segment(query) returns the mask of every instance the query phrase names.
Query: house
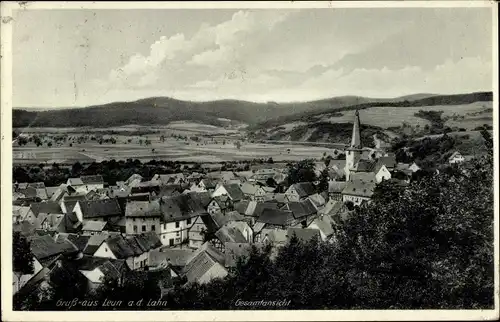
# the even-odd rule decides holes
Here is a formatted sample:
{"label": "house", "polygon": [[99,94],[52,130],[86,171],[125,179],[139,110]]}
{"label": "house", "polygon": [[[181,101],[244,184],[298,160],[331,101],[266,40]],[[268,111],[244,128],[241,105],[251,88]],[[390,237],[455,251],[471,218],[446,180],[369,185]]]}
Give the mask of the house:
{"label": "house", "polygon": [[351,180],[347,181],[344,189],[342,192],[343,200],[344,202],[351,201],[355,205],[360,205],[364,201],[370,201],[376,187],[376,179],[373,173],[351,173]]}
{"label": "house", "polygon": [[61,208],[63,213],[68,213],[72,212],[78,201],[86,201],[87,199],[85,194],[75,194],[71,195],[65,195],[60,199],[59,204]]}
{"label": "house", "polygon": [[93,256],[100,246],[101,246],[102,242],[109,238],[111,236],[118,236],[121,234],[117,232],[106,231],[102,231],[102,233],[98,234],[90,235],[87,244],[83,250],[83,254],[86,255]]}
{"label": "house", "polygon": [[[84,248],[85,249],[90,238],[90,236],[85,236],[73,233],[57,233],[53,238],[57,243],[61,243],[68,242],[75,246],[78,250],[78,252],[83,253]],[[76,259],[80,258],[80,256],[77,256]]]}
{"label": "house", "polygon": [[209,192],[203,192],[201,193],[193,193],[183,194],[168,198],[160,198],[160,208],[162,215],[160,222],[160,237],[163,244],[164,245],[174,246],[186,242],[188,238],[188,231],[195,221],[197,216],[202,216],[207,214],[207,207],[211,200]]}
{"label": "house", "polygon": [[104,199],[102,200],[82,201],[78,201],[73,210],[74,213],[76,214],[79,221],[82,222],[85,220],[96,220],[107,221],[112,220],[118,218],[122,216],[122,211],[117,200],[115,199]]}
{"label": "house", "polygon": [[394,154],[390,155],[388,155],[378,158],[377,163],[381,165],[385,165],[386,169],[391,172],[395,170],[397,163],[396,158]]}
{"label": "house", "polygon": [[[197,248],[201,247],[206,240],[206,236],[210,226],[216,226],[212,220],[210,215],[202,215],[195,218],[192,226],[188,228],[188,233],[189,247],[197,249]],[[218,229],[212,228],[216,231]]]}
{"label": "house", "polygon": [[64,219],[65,215],[66,214],[47,214],[42,220],[40,224],[40,228],[44,230],[54,231],[59,232],[66,232],[66,227]]}
{"label": "house", "polygon": [[287,238],[287,230],[285,229],[268,229],[264,228],[260,233],[260,239],[263,244],[271,244],[275,246],[284,246],[286,243],[288,239]]}
{"label": "house", "polygon": [[87,280],[87,289],[91,292],[96,290],[106,279],[119,281],[125,278],[125,276],[130,270],[124,260],[83,255],[83,257],[72,263]]}
{"label": "house", "polygon": [[184,268],[182,269],[181,274],[187,281],[187,283],[194,283],[205,284],[216,278],[224,278],[228,273],[224,263],[225,259],[224,255],[214,247],[207,242],[194,253]]}
{"label": "house", "polygon": [[328,215],[320,215],[320,216],[314,219],[307,227],[309,229],[315,229],[319,231],[320,235],[322,241],[325,241],[330,240],[334,232],[333,227],[334,222],[332,218]]}
{"label": "house", "polygon": [[298,201],[302,200],[315,193],[316,193],[316,190],[313,184],[309,182],[300,182],[302,183],[297,183],[290,186],[285,193],[285,195],[289,201]]}
{"label": "house", "polygon": [[451,164],[460,163],[465,161],[465,159],[463,155],[460,152],[456,151],[449,157],[448,162]]}
{"label": "house", "polygon": [[151,250],[149,256],[149,260],[148,265],[151,270],[162,269],[170,269],[170,275],[173,277],[178,277],[179,274],[193,256],[195,253],[195,249],[185,248],[178,249],[174,248],[164,248],[166,249]]}
{"label": "house", "polygon": [[[292,211],[280,209],[264,208],[260,216],[256,220],[256,224],[259,223],[263,224],[267,227],[272,228],[280,228],[284,229],[298,223],[293,214]],[[256,232],[254,227],[254,229],[254,235]]]}
{"label": "house", "polygon": [[224,195],[228,196],[231,200],[231,201],[236,202],[241,200],[244,199],[244,195],[238,184],[224,184],[217,187],[213,193],[212,192],[212,197],[215,197]]}
{"label": "house", "polygon": [[247,182],[246,182],[241,185],[241,190],[243,193],[246,199],[252,200],[255,201],[264,201],[265,195],[266,197],[267,191],[260,185],[255,183]]}
{"label": "house", "polygon": [[329,181],[328,184],[328,193],[330,200],[342,200],[342,192],[345,187],[346,183],[342,181]]}
{"label": "house", "polygon": [[288,202],[288,203],[284,205],[281,209],[283,210],[290,211],[293,215],[295,222],[306,222],[308,218],[317,214],[317,209],[314,205],[312,201],[308,199],[304,199],[306,200]]}
{"label": "house", "polygon": [[80,176],[80,178],[87,192],[90,191],[104,188],[104,181],[102,176],[100,175],[89,175],[87,176]]}
{"label": "house", "polygon": [[170,185],[174,184],[178,185],[187,182],[187,180],[184,175],[183,173],[175,173],[173,174],[155,174],[151,180],[152,181],[159,181],[160,185]]}
{"label": "house", "polygon": [[144,178],[141,175],[137,174],[132,174],[124,183],[124,185],[131,188],[136,186],[141,182],[142,182]]}
{"label": "house", "polygon": [[320,194],[316,193],[308,197],[307,199],[310,200],[317,210],[318,210],[325,206],[326,202],[325,198]]}
{"label": "house", "polygon": [[19,206],[13,205],[12,210],[13,214],[12,221],[13,219],[13,223],[17,223],[23,221],[24,219],[27,215],[30,210],[30,207],[28,206]]}
{"label": "house", "polygon": [[230,180],[232,180],[236,179],[234,172],[230,171],[218,171],[216,172],[211,172],[207,173],[206,177],[215,181],[220,182],[224,184],[228,184]]}
{"label": "house", "polygon": [[225,249],[224,248],[225,243],[228,242],[244,243],[248,241],[243,234],[238,228],[231,226],[223,225],[215,234],[215,238],[211,240],[212,245],[214,245],[220,252],[224,253]]}
{"label": "house", "polygon": [[213,197],[211,201],[207,207],[207,212],[210,214],[215,214],[213,213],[219,212],[223,214],[227,212],[225,211],[230,211],[233,207],[233,203],[229,196],[225,195],[222,195]]}
{"label": "house", "polygon": [[251,227],[248,222],[244,221],[236,221],[228,220],[228,222],[224,224],[224,227],[226,227],[230,229],[235,229],[239,230],[244,237],[246,241],[250,243],[253,242],[253,231]]}
{"label": "house", "polygon": [[288,228],[287,233],[287,237],[289,242],[294,236],[300,241],[306,243],[314,239],[318,240],[319,242],[320,238],[320,231],[316,229],[300,228]]}
{"label": "house", "polygon": [[388,169],[384,164],[378,164],[375,170],[375,172],[376,182],[379,183],[383,181],[384,180],[390,180],[391,178],[391,173]]}
{"label": "house", "polygon": [[81,178],[68,178],[66,185],[71,187],[78,193],[84,194],[88,192]]}
{"label": "house", "polygon": [[149,232],[143,234],[124,237],[121,235],[113,236],[103,241],[95,252],[93,256],[100,257],[125,260],[128,266],[132,270],[143,269],[148,265],[149,252],[162,246],[161,242],[157,235],[153,232]]}
{"label": "house", "polygon": [[71,258],[76,255],[79,251],[77,247],[72,243],[67,240],[57,242],[49,235],[45,235],[43,236],[38,236],[31,238],[30,243],[31,251],[38,262],[44,267],[50,267],[58,258],[63,257],[67,257]]}
{"label": "house", "polygon": [[190,187],[189,190],[193,192],[213,192],[216,188],[218,186],[218,182],[215,180],[209,178],[205,178],[200,180],[196,183],[195,181]]}
{"label": "house", "polygon": [[81,232],[82,230],[82,235],[89,236],[97,235],[102,234],[105,230],[106,232],[108,225],[109,227],[109,223],[105,221],[95,220],[85,220],[82,227]]}
{"label": "house", "polygon": [[36,228],[40,228],[41,223],[43,222],[47,215],[52,214],[63,214],[61,207],[57,203],[50,201],[46,201],[44,202],[39,202],[31,203],[29,211],[27,212],[25,216],[22,220],[33,224]]}
{"label": "house", "polygon": [[158,199],[154,201],[131,201],[126,203],[125,210],[125,233],[129,235],[149,232],[160,233],[160,220],[162,216],[160,209],[160,203]]}
{"label": "house", "polygon": [[224,255],[225,259],[224,263],[227,270],[234,270],[237,266],[238,261],[246,262],[251,255],[252,247],[256,247],[258,250],[264,246],[261,242],[256,244],[246,243],[226,242],[224,246],[225,251]]}

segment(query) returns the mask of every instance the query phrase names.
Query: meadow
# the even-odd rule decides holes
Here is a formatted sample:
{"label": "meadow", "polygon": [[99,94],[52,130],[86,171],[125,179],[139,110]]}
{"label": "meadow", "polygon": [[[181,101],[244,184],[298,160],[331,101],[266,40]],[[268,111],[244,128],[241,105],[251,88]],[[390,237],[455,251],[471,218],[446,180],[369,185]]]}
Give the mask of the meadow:
{"label": "meadow", "polygon": [[[88,141],[82,143],[66,142],[49,147],[45,145],[37,147],[33,142],[23,146],[13,145],[13,160],[14,164],[33,163],[65,163],[101,161],[113,159],[117,160],[136,159],[146,162],[150,160],[163,160],[201,162],[214,162],[272,158],[277,161],[300,160],[307,158],[321,158],[323,154],[333,152],[329,147],[308,146],[307,142],[298,145],[263,143],[253,143],[241,140],[236,136],[220,135],[216,133],[196,133],[197,142],[189,138],[181,139],[169,135],[173,134],[165,130],[156,134],[136,135],[132,132],[128,135],[101,135],[104,139],[112,137],[116,139],[116,144],[106,143],[100,144],[96,141]],[[59,135],[63,132],[54,129],[50,131],[34,131],[39,135]],[[176,131],[175,135],[183,135],[184,130]],[[146,140],[151,141],[147,145],[143,144]],[[240,142],[241,146],[237,148],[236,142]],[[165,135],[164,141],[159,137]],[[24,132],[25,136],[30,133]]]}
{"label": "meadow", "polygon": [[[421,128],[430,123],[429,121],[414,115],[420,110],[429,111],[443,111],[443,118],[454,116],[452,115],[464,116],[464,120],[449,120],[445,122],[445,126],[452,126],[462,127],[469,130],[473,129],[484,124],[491,125],[493,115],[484,113],[476,116],[468,115],[468,113],[475,113],[483,111],[487,108],[492,108],[492,102],[475,102],[471,104],[457,105],[444,105],[417,107],[396,107],[388,106],[367,108],[359,111],[361,123],[384,128],[399,126],[405,122],[414,126],[419,125]],[[322,121],[336,123],[352,122],[355,111],[342,111],[343,116],[331,117],[326,115],[319,119]]]}

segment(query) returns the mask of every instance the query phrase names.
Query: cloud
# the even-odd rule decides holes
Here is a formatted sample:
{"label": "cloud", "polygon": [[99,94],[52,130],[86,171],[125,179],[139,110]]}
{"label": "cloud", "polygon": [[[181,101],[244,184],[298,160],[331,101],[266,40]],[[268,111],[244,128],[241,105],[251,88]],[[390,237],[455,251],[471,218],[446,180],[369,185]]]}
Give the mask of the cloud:
{"label": "cloud", "polygon": [[[128,87],[153,85],[153,80],[162,80],[157,75],[162,74],[163,81],[174,80],[178,82],[182,82],[181,78],[177,77],[173,67],[183,66],[184,72],[188,72],[200,65],[212,68],[226,68],[221,73],[226,72],[234,66],[238,64],[238,60],[244,51],[246,46],[256,34],[269,32],[275,26],[286,19],[292,13],[288,11],[280,11],[258,10],[256,11],[238,11],[229,20],[214,26],[203,24],[198,31],[189,39],[180,33],[170,37],[163,36],[151,45],[148,55],[137,54],[132,56],[125,65],[110,72],[109,81],[113,87]],[[169,69],[167,76],[162,72]]]}

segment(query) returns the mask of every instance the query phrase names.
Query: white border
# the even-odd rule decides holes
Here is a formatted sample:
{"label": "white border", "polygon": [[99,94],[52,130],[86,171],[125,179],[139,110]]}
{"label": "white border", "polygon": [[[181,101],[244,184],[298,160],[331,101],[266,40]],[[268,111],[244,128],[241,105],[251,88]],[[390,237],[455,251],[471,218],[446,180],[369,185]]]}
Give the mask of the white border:
{"label": "white border", "polygon": [[[499,116],[498,103],[498,4],[493,1],[404,1],[383,2],[379,1],[339,2],[325,1],[297,2],[287,2],[283,1],[269,2],[145,2],[29,2],[22,5],[12,1],[1,3],[1,114],[1,183],[2,201],[1,205],[3,221],[1,234],[2,248],[1,268],[2,294],[2,319],[8,321],[163,321],[260,321],[269,320],[292,321],[300,320],[309,321],[327,321],[340,320],[344,321],[371,320],[405,321],[412,320],[484,320],[499,319],[499,246],[498,242],[499,222],[499,208],[495,207],[494,222],[495,236],[495,310],[393,310],[305,311],[162,311],[92,312],[13,312],[11,291],[12,275],[11,271],[12,227],[10,214],[12,210],[11,198],[12,194],[12,134],[11,130],[12,116],[12,23],[8,22],[13,10],[74,9],[193,9],[209,8],[226,9],[244,8],[248,9],[269,8],[369,8],[389,7],[394,8],[439,7],[492,7],[493,37],[493,70],[494,142],[495,180],[499,179],[498,156],[499,133],[498,124]],[[499,185],[495,181],[495,206],[499,201]]]}

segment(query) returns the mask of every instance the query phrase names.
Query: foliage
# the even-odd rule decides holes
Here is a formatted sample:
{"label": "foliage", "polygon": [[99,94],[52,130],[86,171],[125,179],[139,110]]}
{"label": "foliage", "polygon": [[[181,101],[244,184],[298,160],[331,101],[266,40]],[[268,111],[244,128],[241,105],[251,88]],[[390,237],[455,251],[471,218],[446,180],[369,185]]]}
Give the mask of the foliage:
{"label": "foliage", "polygon": [[19,274],[33,274],[34,270],[34,258],[30,247],[30,243],[25,236],[24,236],[19,232],[15,231],[13,234],[13,271]]}
{"label": "foliage", "polygon": [[294,164],[289,164],[288,175],[288,183],[291,184],[302,182],[313,182],[317,180],[316,175],[314,169],[315,167],[314,160],[310,159],[306,159],[298,162]]}
{"label": "foliage", "polygon": [[328,169],[324,169],[321,173],[319,179],[319,183],[317,187],[318,191],[319,192],[328,191],[329,174]]}

